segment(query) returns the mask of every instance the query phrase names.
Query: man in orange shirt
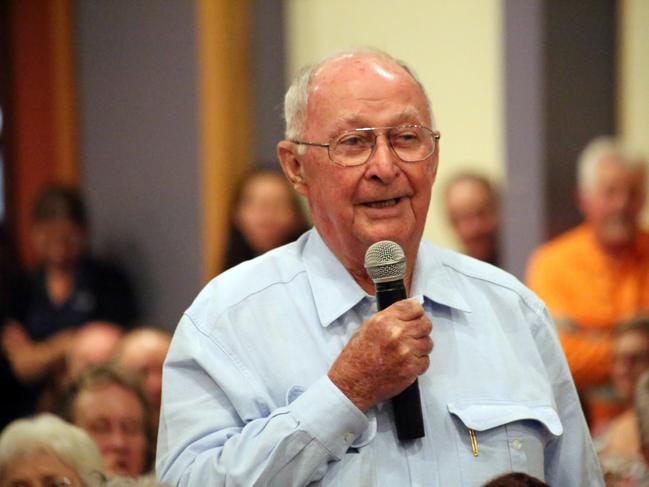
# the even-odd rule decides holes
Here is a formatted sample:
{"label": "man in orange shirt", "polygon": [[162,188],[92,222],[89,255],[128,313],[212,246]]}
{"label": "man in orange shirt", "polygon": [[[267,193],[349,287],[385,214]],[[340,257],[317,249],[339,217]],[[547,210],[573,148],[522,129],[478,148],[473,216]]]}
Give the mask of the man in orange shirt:
{"label": "man in orange shirt", "polygon": [[649,310],[649,232],[639,229],[639,218],[645,199],[645,182],[646,162],[610,138],[597,138],[583,150],[578,163],[578,205],[584,217],[583,223],[540,247],[529,260],[527,283],[545,302],[556,321],[561,341],[577,386],[585,400],[590,402],[598,386],[607,384],[610,373],[611,333],[617,323],[643,310]]}

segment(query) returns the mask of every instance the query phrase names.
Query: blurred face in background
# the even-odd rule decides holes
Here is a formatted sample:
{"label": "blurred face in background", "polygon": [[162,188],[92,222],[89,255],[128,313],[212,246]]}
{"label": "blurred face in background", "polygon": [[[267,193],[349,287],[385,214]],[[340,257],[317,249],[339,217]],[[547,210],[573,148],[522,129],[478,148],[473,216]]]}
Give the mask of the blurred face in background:
{"label": "blurred face in background", "polygon": [[499,218],[496,204],[490,191],[481,182],[470,179],[462,179],[454,183],[448,188],[445,199],[448,218],[463,246],[466,253],[471,256],[483,260],[491,260],[497,252]]}
{"label": "blurred face in background", "polygon": [[615,251],[623,249],[633,243],[638,226],[639,216],[644,204],[645,192],[645,179],[643,170],[625,168],[621,162],[615,159],[602,159],[596,167],[596,177],[591,187],[582,189],[579,194],[580,207],[587,221],[593,228],[599,243],[607,250]]}
{"label": "blurred face in background", "polygon": [[161,331],[144,330],[133,332],[124,339],[118,358],[119,365],[141,375],[143,388],[148,397],[151,408],[153,424],[157,426],[160,410],[162,383],[162,373],[163,365],[171,340],[171,336]]}
{"label": "blurred face in background", "polygon": [[637,382],[642,373],[649,369],[649,335],[641,330],[628,330],[615,338],[613,345],[612,370],[612,380],[617,393],[622,398],[627,401],[632,401],[635,388]]}
{"label": "blurred face in background", "polygon": [[36,451],[19,456],[12,461],[10,466],[3,476],[1,484],[2,487],[79,487],[84,485],[79,475],[56,456],[49,453]]}
{"label": "blurred face in background", "polygon": [[32,230],[32,239],[35,251],[41,263],[47,267],[67,268],[72,267],[79,261],[83,253],[86,243],[86,232],[71,220],[63,218],[58,218],[50,220],[35,223]]}
{"label": "blurred face in background", "polygon": [[287,183],[282,175],[277,173],[268,172],[255,174],[246,182],[239,201],[234,211],[234,222],[236,226],[256,253],[260,254],[285,243],[299,230],[302,224],[302,219],[297,210],[292,193],[292,189]]}
{"label": "blurred face in background", "polygon": [[116,475],[135,476],[145,473],[149,449],[145,423],[146,419],[142,404],[135,393],[117,384],[108,384],[81,391],[74,402],[73,411],[74,423],[86,431],[99,446],[107,473]]}

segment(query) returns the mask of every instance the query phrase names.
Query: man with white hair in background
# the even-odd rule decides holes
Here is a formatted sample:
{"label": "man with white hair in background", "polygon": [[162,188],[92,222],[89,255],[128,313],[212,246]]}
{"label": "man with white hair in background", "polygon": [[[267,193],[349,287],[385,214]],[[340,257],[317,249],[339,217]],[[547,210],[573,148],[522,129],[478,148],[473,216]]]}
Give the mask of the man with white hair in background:
{"label": "man with white hair in background", "polygon": [[645,201],[646,161],[613,138],[601,137],[588,144],[579,158],[577,170],[577,201],[584,218],[583,223],[540,247],[531,257],[528,268],[527,283],[545,302],[556,321],[561,341],[576,384],[581,394],[593,425],[605,419],[610,408],[600,386],[607,384],[610,376],[612,332],[617,324],[649,308],[649,233],[640,228],[640,215]]}
{"label": "man with white hair in background", "polygon": [[[497,268],[421,241],[438,162],[440,140],[425,91],[407,66],[382,52],[366,50],[343,53],[300,71],[285,97],[286,138],[277,145],[282,168],[295,189],[307,198],[315,227],[293,242],[233,268],[214,279],[187,310],[177,327],[163,370],[163,396],[156,471],[163,481],[178,486],[403,486],[476,487],[501,474],[516,469],[558,486],[598,487],[604,484],[567,366],[543,304],[513,277]],[[364,265],[367,248],[386,239],[398,243],[405,255],[403,283],[410,296],[378,311],[374,285]],[[391,400],[418,380],[424,430],[405,439],[397,428]],[[397,419],[412,418],[414,409]]]}

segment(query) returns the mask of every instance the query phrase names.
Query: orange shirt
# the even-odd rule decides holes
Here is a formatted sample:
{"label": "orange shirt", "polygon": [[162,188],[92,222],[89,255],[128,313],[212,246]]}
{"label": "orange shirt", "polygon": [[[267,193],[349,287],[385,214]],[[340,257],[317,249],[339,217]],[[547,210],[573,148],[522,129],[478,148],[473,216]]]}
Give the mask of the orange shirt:
{"label": "orange shirt", "polygon": [[528,268],[527,283],[544,301],[557,323],[560,338],[577,387],[581,389],[608,381],[610,369],[611,330],[622,320],[626,319],[643,310],[649,310],[649,232],[640,232],[632,249],[615,259],[602,252],[595,239],[592,229],[585,223],[541,246],[531,257]]}

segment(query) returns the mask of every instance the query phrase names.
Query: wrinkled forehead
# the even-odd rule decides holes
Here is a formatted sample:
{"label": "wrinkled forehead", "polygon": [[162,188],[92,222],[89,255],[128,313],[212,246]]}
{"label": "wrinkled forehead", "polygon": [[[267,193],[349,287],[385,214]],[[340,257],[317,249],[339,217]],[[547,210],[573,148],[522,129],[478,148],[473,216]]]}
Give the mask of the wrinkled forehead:
{"label": "wrinkled forehead", "polygon": [[416,80],[402,66],[391,60],[372,55],[349,55],[329,61],[315,72],[310,84],[307,111],[307,121],[314,116],[325,114],[324,108],[333,112],[343,112],[348,109],[348,113],[339,116],[348,122],[355,118],[362,119],[362,113],[354,113],[354,102],[373,103],[379,104],[389,99],[399,99],[405,103],[409,102],[410,106],[406,107],[398,114],[406,118],[418,118],[420,122],[430,125],[430,116],[427,98]]}

